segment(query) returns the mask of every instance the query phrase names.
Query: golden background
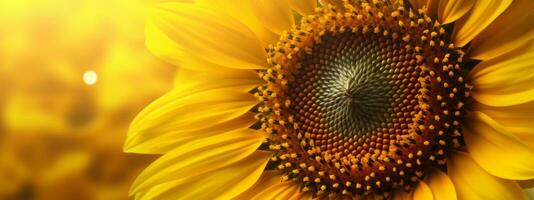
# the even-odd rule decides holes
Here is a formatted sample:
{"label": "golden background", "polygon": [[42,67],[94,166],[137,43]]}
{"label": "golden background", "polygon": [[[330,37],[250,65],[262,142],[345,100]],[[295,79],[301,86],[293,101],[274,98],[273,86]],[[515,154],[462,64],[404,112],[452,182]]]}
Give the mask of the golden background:
{"label": "golden background", "polygon": [[[140,110],[171,87],[174,68],[155,59],[144,47],[144,17],[153,2],[136,0],[11,0],[0,2],[0,199],[128,199],[127,194],[131,183],[137,174],[152,161],[153,157],[122,153],[122,146],[129,123]],[[83,78],[86,72],[97,74],[96,81],[90,77]]]}

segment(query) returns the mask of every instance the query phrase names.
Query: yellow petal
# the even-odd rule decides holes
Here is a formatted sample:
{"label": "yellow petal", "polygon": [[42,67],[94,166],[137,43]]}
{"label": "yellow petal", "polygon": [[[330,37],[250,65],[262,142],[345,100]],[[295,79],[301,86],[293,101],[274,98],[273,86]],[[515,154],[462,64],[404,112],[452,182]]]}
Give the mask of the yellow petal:
{"label": "yellow petal", "polygon": [[455,186],[458,197],[458,199],[467,200],[494,200],[513,199],[515,200],[526,199],[519,186],[516,181],[507,180],[496,177],[489,174],[477,165],[468,154],[459,152],[453,152],[447,163],[448,174]]}
{"label": "yellow petal", "polygon": [[308,15],[313,14],[315,9],[317,6],[317,0],[289,0],[289,3],[293,9],[297,11],[300,15],[304,16]]}
{"label": "yellow petal", "polygon": [[503,54],[519,47],[531,40],[534,39],[534,14],[534,1],[530,0],[514,0],[508,9],[477,36],[473,41],[468,52],[468,57],[481,60],[487,60]]}
{"label": "yellow petal", "polygon": [[192,181],[198,176],[208,173],[233,164],[240,161],[255,152],[258,146],[264,141],[265,137],[263,133],[245,127],[245,128],[234,130],[229,132],[187,143],[165,154],[153,163],[138,176],[137,180],[133,183],[131,193],[136,193],[143,190],[147,190],[157,185],[169,182],[178,183],[183,183]]}
{"label": "yellow petal", "polygon": [[501,125],[483,113],[474,111],[467,116],[467,124],[464,129],[464,137],[467,148],[475,161],[484,169],[492,175],[506,179],[519,180],[534,179],[534,150],[525,145],[516,137],[506,132]]}
{"label": "yellow petal", "polygon": [[424,182],[423,181],[419,181],[419,183],[415,189],[413,195],[413,200],[431,200],[433,199],[433,195],[431,190],[429,186]]}
{"label": "yellow petal", "polygon": [[534,59],[534,42],[530,41],[529,43],[517,49],[496,58],[479,63],[469,74],[469,79],[471,79],[474,87],[471,93],[474,99],[484,104],[494,106],[507,106],[525,103],[534,100],[534,62],[531,61]]}
{"label": "yellow petal", "polygon": [[254,185],[235,198],[238,199],[243,199],[243,200],[247,199],[247,200],[252,198],[259,193],[265,190],[274,185],[278,184],[282,182],[282,174],[281,172],[277,170],[272,170],[274,171],[265,171]]}
{"label": "yellow petal", "polygon": [[[194,71],[179,67],[176,79],[175,88],[168,94],[160,98],[151,104],[140,113],[131,125],[124,149],[129,152],[146,153],[164,153],[175,146],[200,138],[225,132],[225,131],[247,126],[253,123],[254,119],[251,114],[241,114],[247,112],[249,108],[255,104],[255,99],[246,92],[261,82],[256,73],[250,70],[220,69],[212,71]],[[202,113],[207,109],[199,109],[195,108],[197,115],[202,116],[196,120],[196,124],[200,123],[203,125],[195,127],[193,126],[185,127],[177,123],[188,118],[176,116],[183,116],[178,112],[189,112],[190,115],[196,113],[187,111],[193,106],[197,106],[204,102],[208,104],[212,102],[214,106],[218,105],[225,106],[238,106],[238,104],[233,104],[244,101],[249,102],[249,106],[244,106],[241,110],[229,111],[231,116],[218,115],[219,120],[206,122],[201,120],[207,120],[215,115]],[[205,98],[207,94],[225,93],[226,91],[230,92],[221,97],[213,96],[211,100]],[[233,100],[227,95],[238,94]],[[152,116],[150,120],[142,120],[148,116]],[[240,97],[244,97],[242,100],[236,99]],[[233,119],[232,116],[238,116]]]}
{"label": "yellow petal", "polygon": [[252,8],[253,4],[253,0],[198,0],[194,2],[201,6],[217,11],[222,12],[233,17],[235,19],[240,21],[252,30],[262,42],[263,45],[266,49],[270,44],[274,44],[278,40],[280,36],[272,31],[266,28],[264,23],[260,20],[258,18]]}
{"label": "yellow petal", "polygon": [[292,199],[296,200],[309,199],[311,200],[311,193],[303,193],[298,190],[299,186],[299,183],[292,181],[282,181],[282,173],[277,170],[273,171],[265,171],[255,184],[246,191],[242,193],[233,199],[239,200],[260,199]]}
{"label": "yellow petal", "polygon": [[188,95],[193,93],[211,89],[217,89],[235,87],[244,87],[247,91],[259,85],[264,83],[264,81],[258,77],[257,71],[249,70],[240,70],[224,68],[213,69],[206,71],[207,70],[198,71],[187,68],[178,68],[175,77],[175,86],[173,89],[174,92],[179,92],[183,95]]}
{"label": "yellow petal", "polygon": [[470,12],[458,21],[455,24],[453,38],[455,46],[463,47],[473,39],[485,28],[491,23],[509,6],[512,0],[478,0],[473,7]]}
{"label": "yellow petal", "polygon": [[267,28],[275,33],[280,34],[284,31],[289,30],[294,24],[294,19],[292,13],[291,8],[287,0],[251,0],[252,5],[252,9],[258,18]]}
{"label": "yellow petal", "polygon": [[175,180],[158,185],[143,193],[140,199],[160,199],[164,200],[197,199],[231,199],[251,187],[258,179],[262,173],[266,164],[271,156],[271,153],[257,151],[249,156],[239,161],[225,167],[185,180]]}
{"label": "yellow petal", "polygon": [[235,66],[229,66],[228,63],[222,62],[215,62],[207,60],[198,55],[195,55],[180,46],[166,35],[153,24],[147,22],[146,29],[147,41],[146,41],[148,49],[152,49],[152,53],[159,57],[166,62],[179,67],[179,69],[186,69],[192,71],[210,73],[214,75],[242,74],[246,73],[255,74],[253,70],[240,68]]}
{"label": "yellow petal", "polygon": [[[222,11],[246,24],[250,29],[266,40],[263,41],[272,44],[278,40],[279,36],[283,31],[288,30],[294,25],[294,20],[289,2],[285,0],[199,0],[195,2],[201,6],[209,8],[212,10]],[[265,33],[265,27],[269,33]],[[300,0],[304,2],[309,0]]]}
{"label": "yellow petal", "polygon": [[280,182],[271,186],[268,188],[260,192],[250,199],[255,200],[266,200],[268,199],[273,200],[277,200],[292,199],[292,197],[296,194],[294,193],[299,193],[299,186],[298,182],[294,181],[287,181],[283,182]]}
{"label": "yellow petal", "polygon": [[170,92],[154,102],[147,107],[135,118],[130,127],[124,149],[128,152],[149,153],[164,153],[178,145],[192,140],[218,134],[225,131],[241,127],[249,127],[253,119],[251,115],[246,116],[246,114],[256,103],[255,97],[247,92],[250,88],[241,86],[234,87],[210,89],[193,93],[187,93],[182,91]]}
{"label": "yellow petal", "polygon": [[479,111],[487,115],[501,125],[504,130],[520,139],[520,141],[534,149],[534,123],[532,123],[534,120],[534,101],[526,103],[512,106],[500,107],[495,107],[483,105],[484,104],[475,103],[472,109],[473,110]]}
{"label": "yellow petal", "polygon": [[266,54],[261,43],[253,32],[240,22],[227,15],[224,15],[220,12],[215,12],[192,4],[172,2],[173,3],[161,3],[153,9],[147,23],[147,47],[156,55],[166,60],[174,61],[192,55],[208,62],[232,68],[258,69],[266,67]]}
{"label": "yellow petal", "polygon": [[426,182],[432,192],[433,196],[435,200],[455,200],[457,199],[455,187],[450,179],[446,174],[441,171],[437,169],[433,169],[430,173],[430,175],[427,179]]}
{"label": "yellow petal", "polygon": [[446,24],[451,23],[457,20],[466,14],[473,6],[475,2],[475,0],[441,0],[439,4],[438,11],[438,17],[439,21],[443,24]]}

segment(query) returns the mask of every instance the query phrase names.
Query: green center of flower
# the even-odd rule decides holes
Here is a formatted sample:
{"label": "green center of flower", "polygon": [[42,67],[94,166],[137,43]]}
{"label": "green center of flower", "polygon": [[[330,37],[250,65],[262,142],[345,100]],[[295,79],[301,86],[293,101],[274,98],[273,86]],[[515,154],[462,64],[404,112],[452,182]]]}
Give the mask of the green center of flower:
{"label": "green center of flower", "polygon": [[[391,66],[391,62],[387,61],[387,52],[380,49],[392,49],[393,45],[381,42],[374,34],[366,34],[348,32],[334,36],[325,34],[321,43],[313,47],[311,54],[304,55],[301,62],[302,68],[294,73],[297,78],[288,85],[289,96],[296,104],[293,109],[293,113],[301,123],[318,130],[332,132],[336,134],[356,138],[362,135],[368,135],[388,119],[388,112],[394,94],[402,93],[395,84],[394,73]],[[324,128],[330,128],[330,130],[320,130]]]}
{"label": "green center of flower", "polygon": [[281,40],[268,51],[271,68],[259,72],[266,84],[258,88],[255,94],[260,100],[257,117],[263,130],[271,134],[268,144],[274,155],[269,166],[273,169],[284,171],[286,179],[293,179],[300,182],[302,191],[310,191],[318,195],[345,196],[364,196],[371,193],[387,196],[396,188],[411,189],[418,180],[424,178],[426,170],[446,163],[446,153],[452,149],[460,147],[462,143],[459,120],[463,112],[463,103],[468,96],[460,69],[463,53],[448,42],[448,36],[442,26],[425,15],[424,10],[416,14],[400,5],[386,5],[378,1],[374,4],[362,3],[344,3],[344,8],[323,7],[315,14],[303,18],[299,26],[282,36]]}

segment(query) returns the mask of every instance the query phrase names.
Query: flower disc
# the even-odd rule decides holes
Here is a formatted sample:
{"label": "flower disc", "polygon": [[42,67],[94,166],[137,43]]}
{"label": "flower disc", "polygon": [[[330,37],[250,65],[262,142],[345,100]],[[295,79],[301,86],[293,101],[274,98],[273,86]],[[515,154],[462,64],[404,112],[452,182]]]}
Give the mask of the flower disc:
{"label": "flower disc", "polygon": [[319,195],[345,195],[360,196],[372,193],[387,196],[393,189],[401,187],[407,189],[423,177],[429,168],[438,167],[446,162],[445,152],[462,145],[459,121],[465,100],[468,95],[459,65],[462,61],[463,52],[454,47],[448,40],[449,36],[438,22],[432,21],[423,10],[415,13],[399,4],[391,5],[379,2],[369,3],[351,3],[346,1],[343,8],[328,6],[318,9],[316,14],[304,17],[299,25],[285,34],[277,44],[268,50],[270,69],[258,73],[267,82],[255,92],[260,101],[257,117],[261,123],[261,128],[272,135],[269,141],[269,148],[276,153],[271,160],[271,166],[284,171],[287,179],[293,179],[301,182],[303,191],[311,191]]}

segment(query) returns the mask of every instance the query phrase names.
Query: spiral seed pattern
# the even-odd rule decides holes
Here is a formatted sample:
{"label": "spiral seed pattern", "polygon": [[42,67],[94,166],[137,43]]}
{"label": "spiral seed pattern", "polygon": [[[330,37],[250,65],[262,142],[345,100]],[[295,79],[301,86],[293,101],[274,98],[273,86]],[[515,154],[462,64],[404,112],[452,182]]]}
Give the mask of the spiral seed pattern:
{"label": "spiral seed pattern", "polygon": [[[387,51],[393,49],[393,45],[382,42],[372,34],[344,33],[334,37],[326,35],[320,44],[314,47],[311,54],[304,56],[301,70],[295,72],[294,76],[299,77],[289,84],[288,89],[290,98],[297,102],[292,114],[296,116],[299,122],[323,132],[331,132],[348,137],[353,136],[357,137],[370,133],[388,119],[387,113],[390,108],[389,102],[394,94],[399,92],[396,85],[392,83],[394,72],[387,61],[381,61],[387,59]],[[321,130],[327,126],[332,130]]]}
{"label": "spiral seed pattern", "polygon": [[301,191],[312,191],[317,195],[338,197],[345,196],[364,196],[372,193],[386,197],[397,188],[409,190],[423,177],[428,169],[445,165],[447,152],[463,145],[459,123],[465,101],[469,94],[469,86],[465,84],[460,67],[463,61],[463,52],[450,43],[444,28],[437,22],[430,19],[423,10],[414,11],[404,7],[402,3],[388,4],[381,1],[366,2],[358,1],[345,1],[342,7],[326,6],[318,9],[316,14],[304,17],[299,26],[283,35],[280,41],[268,50],[270,68],[258,73],[266,83],[253,92],[259,100],[257,119],[259,128],[272,135],[265,145],[274,153],[269,166],[274,170],[282,170],[285,174],[284,179],[301,181]]}

